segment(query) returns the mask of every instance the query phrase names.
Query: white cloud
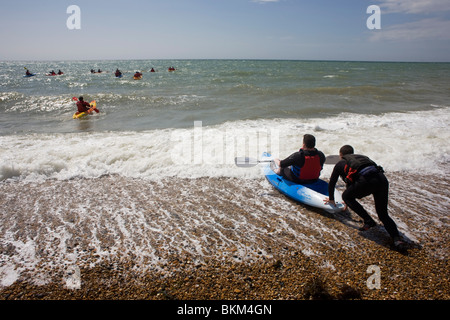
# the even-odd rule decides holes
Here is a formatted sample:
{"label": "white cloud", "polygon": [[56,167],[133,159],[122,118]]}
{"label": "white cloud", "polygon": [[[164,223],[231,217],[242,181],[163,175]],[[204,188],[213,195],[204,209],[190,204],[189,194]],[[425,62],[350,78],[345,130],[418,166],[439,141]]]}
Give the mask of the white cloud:
{"label": "white cloud", "polygon": [[450,0],[379,0],[382,14],[381,19],[383,22],[383,14],[397,13],[414,16],[416,21],[412,21],[384,27],[382,21],[382,29],[372,33],[370,40],[375,41],[385,40],[392,41],[401,41],[405,42],[429,40],[450,40],[450,20],[443,17],[442,13],[446,13],[450,12]]}
{"label": "white cloud", "polygon": [[450,40],[450,21],[437,18],[428,18],[428,19],[400,24],[387,27],[372,33],[371,40],[376,41],[386,40],[391,41],[406,41],[429,40]]}
{"label": "white cloud", "polygon": [[449,0],[417,0],[413,1],[409,0],[381,0],[380,5],[382,12],[387,13],[397,13],[420,14],[426,14],[443,12],[450,11],[450,5]]}

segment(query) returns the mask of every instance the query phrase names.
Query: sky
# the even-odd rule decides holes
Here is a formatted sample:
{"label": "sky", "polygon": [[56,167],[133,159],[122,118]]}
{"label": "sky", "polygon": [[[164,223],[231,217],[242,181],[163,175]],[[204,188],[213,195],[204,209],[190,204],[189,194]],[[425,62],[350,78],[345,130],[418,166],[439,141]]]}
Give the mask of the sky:
{"label": "sky", "polygon": [[[450,62],[450,0],[213,0],[44,0],[1,0],[0,19],[0,60],[84,60],[127,59],[276,59],[299,60],[391,61]],[[79,15],[66,9],[75,4],[80,10]],[[380,7],[379,14],[367,9],[373,5]],[[78,21],[80,29],[69,29],[68,20],[72,26]],[[377,22],[379,27],[374,29]]]}

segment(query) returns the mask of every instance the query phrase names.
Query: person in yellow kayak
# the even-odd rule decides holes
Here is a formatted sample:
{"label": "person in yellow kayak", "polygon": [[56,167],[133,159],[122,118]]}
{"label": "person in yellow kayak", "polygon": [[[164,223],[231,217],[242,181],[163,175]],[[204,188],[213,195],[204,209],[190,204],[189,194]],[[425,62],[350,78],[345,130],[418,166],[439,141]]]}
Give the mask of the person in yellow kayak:
{"label": "person in yellow kayak", "polygon": [[87,102],[85,102],[83,97],[81,96],[80,96],[76,104],[77,106],[77,110],[78,114],[83,112],[87,112],[90,108],[90,104]]}

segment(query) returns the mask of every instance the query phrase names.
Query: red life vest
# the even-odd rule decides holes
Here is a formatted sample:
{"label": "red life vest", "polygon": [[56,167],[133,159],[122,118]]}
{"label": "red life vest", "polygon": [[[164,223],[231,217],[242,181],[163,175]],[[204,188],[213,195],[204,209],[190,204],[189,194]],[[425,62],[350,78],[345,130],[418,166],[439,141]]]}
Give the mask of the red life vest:
{"label": "red life vest", "polygon": [[314,180],[319,178],[322,167],[320,162],[320,158],[319,154],[316,153],[315,155],[303,155],[305,156],[305,160],[304,164],[301,168],[295,165],[291,166],[291,171],[292,169],[293,174],[301,180]]}
{"label": "red life vest", "polygon": [[76,103],[78,110],[78,112],[85,112],[89,109],[90,105],[90,104],[84,101],[79,101]]}

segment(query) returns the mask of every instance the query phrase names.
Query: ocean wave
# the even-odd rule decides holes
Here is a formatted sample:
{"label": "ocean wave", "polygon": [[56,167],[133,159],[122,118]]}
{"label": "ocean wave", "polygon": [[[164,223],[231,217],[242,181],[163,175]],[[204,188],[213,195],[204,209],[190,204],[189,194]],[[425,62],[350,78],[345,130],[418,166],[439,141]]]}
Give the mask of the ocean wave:
{"label": "ocean wave", "polygon": [[[366,154],[389,171],[423,172],[433,174],[447,174],[450,154],[448,125],[450,121],[450,107],[427,111],[373,115],[343,114],[334,117],[299,120],[298,119],[248,120],[233,121],[213,126],[202,126],[201,122],[193,123],[193,128],[119,132],[93,132],[89,133],[13,135],[0,137],[1,152],[0,163],[0,180],[13,179],[35,180],[50,179],[66,180],[81,177],[89,178],[112,174],[151,179],[176,176],[181,178],[204,177],[241,177],[253,179],[262,177],[258,166],[249,169],[237,168],[234,164],[234,158],[240,156],[259,157],[263,151],[270,151],[282,159],[301,147],[301,137],[306,133],[315,134],[317,141],[317,147],[326,154],[337,154],[342,144],[352,144],[357,153]],[[326,166],[323,171],[324,176],[330,175],[332,167]]]}

